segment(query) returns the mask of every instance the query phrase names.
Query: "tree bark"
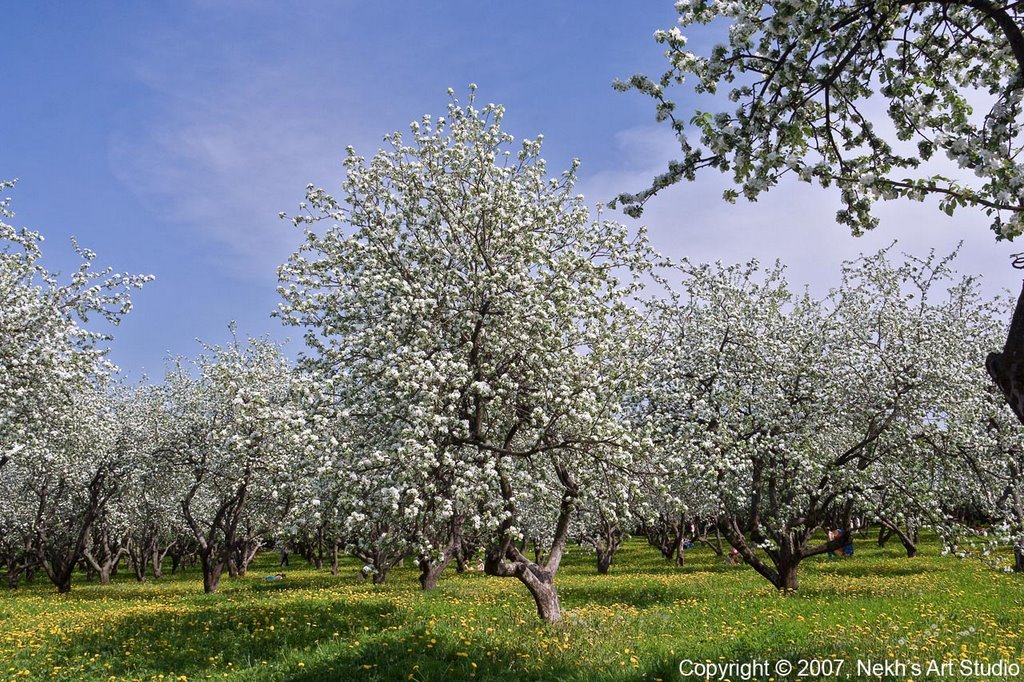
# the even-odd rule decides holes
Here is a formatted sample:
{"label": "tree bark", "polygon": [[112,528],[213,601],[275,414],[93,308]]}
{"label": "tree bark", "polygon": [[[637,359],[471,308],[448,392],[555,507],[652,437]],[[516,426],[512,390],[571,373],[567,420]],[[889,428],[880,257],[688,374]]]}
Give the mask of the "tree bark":
{"label": "tree bark", "polygon": [[[916,545],[917,539],[917,531],[912,525],[908,523],[906,532],[895,523],[882,519],[880,521],[883,527],[889,531],[885,539],[894,534],[897,536],[904,548],[908,558],[912,558],[917,555],[918,549]],[[880,547],[881,545],[881,532],[880,534]]]}
{"label": "tree bark", "polygon": [[538,615],[543,622],[551,624],[559,622],[562,618],[559,599],[556,588],[553,582],[553,576],[544,576],[527,570],[527,579],[521,578],[535,600]]}
{"label": "tree bark", "polygon": [[1002,353],[989,353],[986,359],[986,368],[990,376],[1002,392],[1007,403],[1020,421],[1024,424],[1024,287],[1018,298]]}
{"label": "tree bark", "polygon": [[460,550],[460,541],[458,533],[454,533],[442,552],[442,558],[440,562],[435,562],[432,556],[426,555],[421,556],[419,560],[420,575],[419,580],[423,591],[435,589],[442,573],[458,555]]}
{"label": "tree bark", "polygon": [[70,592],[71,588],[71,571],[68,571],[56,578],[51,578],[56,586],[58,594],[65,594]]}
{"label": "tree bark", "polygon": [[449,557],[441,562],[435,563],[428,559],[421,559],[419,563],[420,569],[419,581],[421,585],[421,590],[428,591],[436,588],[440,577],[444,570],[451,562],[453,558]]}
{"label": "tree bark", "polygon": [[740,528],[735,516],[722,523],[722,529],[729,543],[738,551],[744,562],[748,564],[780,591],[796,591],[798,586],[797,572],[800,562],[806,557],[832,549],[837,549],[841,546],[839,539],[831,540],[820,547],[810,550],[805,549],[802,537],[789,536],[777,538],[777,548],[766,550],[772,565],[766,563],[752,550]]}
{"label": "tree bark", "polygon": [[879,527],[879,533],[877,541],[878,547],[883,548],[891,537],[893,533],[892,530],[883,524]]}
{"label": "tree bark", "polygon": [[614,557],[621,544],[623,535],[618,523],[607,518],[604,513],[599,511],[600,522],[591,534],[585,535],[581,541],[585,541],[593,547],[595,551],[598,574],[604,575],[608,573]]}
{"label": "tree bark", "polygon": [[722,557],[724,552],[722,546],[721,532],[717,524],[714,524],[715,536],[715,540],[711,541],[707,536],[707,531],[706,527],[698,539],[713,551],[717,557]]}
{"label": "tree bark", "polygon": [[506,577],[514,577],[521,581],[534,599],[538,615],[544,623],[553,624],[559,622],[562,618],[559,599],[554,581],[557,564],[554,571],[546,567],[542,567],[531,561],[513,544],[509,542],[504,550],[500,547],[494,547],[489,550],[485,562],[485,574]]}
{"label": "tree bark", "polygon": [[224,567],[225,562],[212,556],[211,552],[200,552],[200,558],[203,574],[203,583],[204,593],[210,594],[217,592]]}
{"label": "tree bark", "polygon": [[[158,539],[154,539],[151,548],[151,555],[150,562],[152,569],[154,579],[159,579],[163,577],[162,568],[163,561],[169,552],[176,546],[178,541],[174,540],[161,551],[159,547],[159,543]],[[173,563],[172,573],[177,569],[177,559],[172,556],[172,565]]]}
{"label": "tree bark", "polygon": [[149,561],[151,545],[155,542],[155,539],[148,540],[148,545],[143,546],[130,537],[127,545],[129,557],[131,561],[133,572],[135,577],[138,582],[144,582],[146,579],[146,570]]}
{"label": "tree bark", "polygon": [[776,586],[779,590],[788,591],[796,591],[798,588],[798,570],[799,560],[786,562],[779,567],[779,578]]}
{"label": "tree bark", "polygon": [[[111,583],[111,577],[116,571],[117,565],[123,555],[127,550],[126,545],[118,541],[111,541],[108,531],[104,527],[98,533],[94,541],[86,544],[82,550],[82,556],[90,567],[99,578],[100,584],[107,585]],[[99,549],[98,555],[92,551],[95,547]]]}

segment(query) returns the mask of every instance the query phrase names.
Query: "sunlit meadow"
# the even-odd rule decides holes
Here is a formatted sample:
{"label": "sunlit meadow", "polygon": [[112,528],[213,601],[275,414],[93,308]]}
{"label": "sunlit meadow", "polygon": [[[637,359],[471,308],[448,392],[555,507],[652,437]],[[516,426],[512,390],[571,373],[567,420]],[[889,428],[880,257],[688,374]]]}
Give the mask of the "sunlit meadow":
{"label": "sunlit meadow", "polygon": [[626,544],[608,576],[596,575],[591,556],[575,549],[558,578],[566,621],[554,627],[538,624],[530,597],[515,580],[486,577],[482,573],[446,574],[436,592],[420,592],[413,567],[396,569],[383,586],[360,581],[356,562],[347,561],[338,577],[292,563],[283,581],[269,582],[263,576],[277,570],[276,555],[264,554],[247,577],[225,581],[220,594],[203,595],[198,570],[141,584],[122,572],[109,587],[78,580],[71,594],[58,596],[44,579],[0,597],[0,663],[7,679],[187,680],[202,679],[277,680],[435,680],[450,679],[679,680],[678,661],[823,658],[863,659],[1023,661],[1024,603],[1020,576],[995,572],[985,564],[940,555],[937,542],[927,542],[921,555],[908,560],[898,546],[879,549],[864,537],[853,559],[817,558],[803,564],[801,589],[796,596],[783,596],[746,566],[730,566],[704,547],[688,552],[684,568],[673,567],[639,539]]}

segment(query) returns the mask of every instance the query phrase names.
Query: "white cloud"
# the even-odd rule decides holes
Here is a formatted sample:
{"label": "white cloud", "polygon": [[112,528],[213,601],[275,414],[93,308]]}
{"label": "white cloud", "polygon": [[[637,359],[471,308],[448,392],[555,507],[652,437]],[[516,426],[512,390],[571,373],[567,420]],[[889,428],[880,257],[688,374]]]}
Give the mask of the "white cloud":
{"label": "white cloud", "polygon": [[[1022,249],[1020,244],[996,243],[982,212],[961,208],[952,219],[938,210],[934,201],[922,203],[900,200],[880,204],[875,208],[881,225],[859,239],[834,220],[839,201],[836,191],[794,181],[783,181],[753,204],[741,198],[734,206],[720,199],[723,190],[730,186],[729,177],[712,170],[699,175],[696,181],[668,188],[647,202],[641,223],[647,226],[654,246],[666,255],[700,261],[741,262],[755,257],[765,264],[779,259],[788,266],[789,280],[794,285],[808,284],[819,294],[838,283],[839,264],[862,253],[872,253],[896,240],[900,251],[922,256],[933,248],[940,253],[950,253],[962,239],[964,243],[956,267],[963,274],[982,274],[984,292],[994,296],[1009,288],[1015,295],[1020,289],[1021,272],[1011,269],[1009,254]],[[578,189],[592,201],[606,201],[623,191],[635,192],[647,186],[654,176],[663,172],[678,147],[670,131],[659,126],[621,131],[616,140],[621,150],[622,170],[606,170],[583,176]]]}
{"label": "white cloud", "polygon": [[291,252],[299,239],[296,231],[276,216],[281,211],[295,212],[306,182],[321,182],[340,175],[343,147],[329,137],[330,126],[310,115],[312,108],[296,107],[270,93],[268,84],[220,92],[208,100],[160,120],[139,131],[126,131],[112,141],[111,160],[120,180],[173,219],[196,226],[192,238],[213,243],[216,248],[208,256],[218,264],[244,276],[265,276]]}

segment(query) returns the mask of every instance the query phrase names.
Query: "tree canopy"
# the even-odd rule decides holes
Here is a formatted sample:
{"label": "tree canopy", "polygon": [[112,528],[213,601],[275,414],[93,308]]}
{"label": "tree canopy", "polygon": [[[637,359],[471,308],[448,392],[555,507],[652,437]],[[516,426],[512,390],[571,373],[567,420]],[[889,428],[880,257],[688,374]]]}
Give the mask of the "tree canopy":
{"label": "tree canopy", "polygon": [[[1011,239],[1024,231],[1024,167],[1019,158],[1022,142],[1020,118],[1024,79],[1024,11],[1020,3],[986,0],[918,1],[682,0],[676,3],[679,26],[655,32],[656,41],[665,45],[669,69],[656,79],[639,74],[615,85],[622,90],[636,89],[655,99],[658,120],[669,122],[680,144],[681,156],[645,190],[616,197],[630,215],[639,216],[645,202],[657,192],[708,167],[731,173],[738,188],[727,189],[724,198],[732,202],[741,194],[752,201],[789,173],[806,182],[839,188],[843,206],[836,219],[857,234],[878,224],[871,207],[877,200],[938,198],[940,208],[951,215],[957,207],[968,206],[984,210],[997,237]],[[713,34],[723,21],[728,22],[726,40],[700,52],[688,49],[687,28],[705,24]],[[689,80],[693,87],[681,108],[671,93]],[[707,100],[710,111],[698,110],[696,103]]]}
{"label": "tree canopy", "polygon": [[840,548],[854,530],[875,522],[914,556],[919,530],[934,530],[961,556],[976,542],[1013,546],[1012,568],[1004,551],[991,556],[1006,570],[1024,571],[1024,426],[1011,418],[980,366],[994,344],[1011,301],[983,299],[976,278],[956,275],[952,255],[896,258],[892,247],[844,264],[837,287],[819,298],[789,287],[783,266],[673,263],[653,252],[644,235],[589,210],[574,189],[576,164],[552,178],[541,156],[541,138],[516,141],[502,128],[504,108],[494,104],[478,107],[473,89],[466,104],[452,98],[442,116],[424,116],[367,159],[349,148],[339,194],[308,185],[303,213],[293,219],[305,240],[279,270],[282,320],[304,331],[311,355],[294,365],[274,342],[247,339],[174,361],[161,385],[128,386],[104,356],[104,337],[87,326],[88,315],[116,322],[130,307],[129,293],[149,278],[92,270],[93,253],[80,248],[81,264],[68,283],[40,265],[41,235],[0,224],[0,568],[12,588],[41,570],[64,593],[80,564],[106,583],[126,554],[139,581],[194,561],[202,566],[204,591],[217,592],[223,571],[241,577],[262,547],[295,552],[320,568],[326,548],[336,574],[340,550],[364,562],[359,574],[380,584],[403,559],[415,560],[423,589],[432,589],[450,563],[521,581],[545,622],[563,618],[555,579],[570,541],[593,548],[599,573],[608,572],[624,537],[636,533],[681,565],[684,547],[704,541],[722,556],[728,550],[781,590],[796,590],[800,562]]}

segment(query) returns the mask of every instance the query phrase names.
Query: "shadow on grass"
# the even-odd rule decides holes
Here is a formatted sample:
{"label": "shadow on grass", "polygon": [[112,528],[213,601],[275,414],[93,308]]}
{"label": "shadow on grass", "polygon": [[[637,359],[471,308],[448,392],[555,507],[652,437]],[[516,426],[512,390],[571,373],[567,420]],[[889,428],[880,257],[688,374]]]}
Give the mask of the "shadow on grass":
{"label": "shadow on grass", "polygon": [[[53,661],[75,670],[74,659],[97,657],[108,666],[82,669],[71,679],[96,679],[117,676],[147,678],[157,676],[198,678],[228,673],[232,679],[317,681],[322,680],[541,680],[650,679],[635,671],[606,677],[581,666],[578,652],[561,652],[553,648],[550,656],[540,659],[497,635],[465,634],[459,631],[410,625],[388,602],[364,603],[342,602],[301,606],[295,603],[263,607],[254,599],[253,605],[188,613],[177,616],[164,614],[122,618],[104,623],[102,631],[79,639],[65,654],[69,660]],[[524,642],[530,641],[534,633],[532,624],[524,628]]]}
{"label": "shadow on grass", "polygon": [[641,609],[670,605],[677,600],[701,600],[707,596],[707,588],[703,582],[685,583],[646,582],[640,579],[618,579],[604,576],[584,581],[577,579],[559,584],[559,594],[565,608],[583,605],[596,605],[605,606],[626,605]]}
{"label": "shadow on grass", "polygon": [[452,680],[543,680],[578,681],[598,679],[593,670],[581,668],[576,657],[555,654],[542,660],[523,655],[504,646],[497,641],[484,638],[468,644],[449,634],[430,632],[420,628],[395,632],[382,632],[365,640],[355,647],[338,644],[327,645],[299,664],[295,659],[248,674],[247,679],[288,680],[307,682],[346,680],[388,681],[412,679],[418,682]]}
{"label": "shadow on grass", "polygon": [[55,663],[74,669],[81,661],[96,657],[107,664],[103,674],[147,677],[160,674],[192,676],[214,672],[238,672],[254,666],[268,665],[341,639],[349,639],[369,628],[394,621],[394,608],[385,600],[372,598],[355,603],[329,600],[284,602],[265,600],[267,591],[285,591],[281,588],[260,586],[264,594],[235,594],[202,610],[161,610],[158,602],[152,612],[97,620],[91,634],[76,636],[71,645],[55,656]]}
{"label": "shadow on grass", "polygon": [[631,567],[627,570],[617,570],[616,566],[612,567],[610,575],[670,575],[707,573],[708,574],[719,574],[734,570],[735,566],[728,564],[724,559],[716,560],[707,560],[702,557],[700,561],[688,561],[682,566],[677,566],[673,561],[659,561],[645,566],[639,570]]}
{"label": "shadow on grass", "polygon": [[[8,595],[29,594],[79,601],[126,601],[149,600],[154,598],[204,596],[202,575],[199,571],[165,576],[159,579],[150,578],[141,582],[127,576],[117,577],[109,584],[105,585],[80,579],[73,582],[71,592],[63,596],[57,595],[51,583],[38,580],[20,585],[16,590],[6,591]],[[363,583],[358,577],[358,573],[334,576],[328,572],[311,573],[307,570],[301,573],[287,574],[284,580],[266,580],[264,573],[254,573],[238,578],[223,577],[219,591],[207,597],[214,600],[220,595],[238,594],[241,590],[263,594],[292,590],[326,589]]]}

